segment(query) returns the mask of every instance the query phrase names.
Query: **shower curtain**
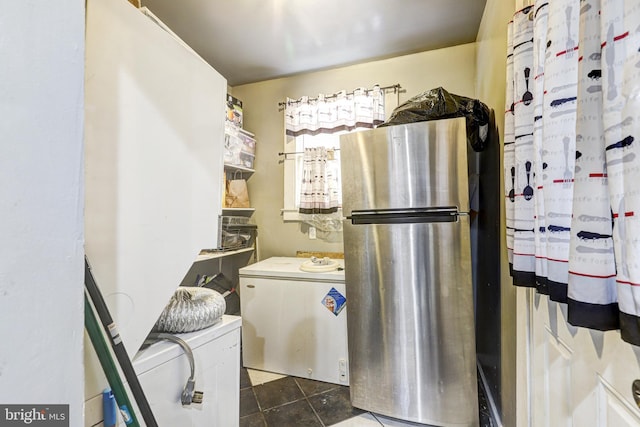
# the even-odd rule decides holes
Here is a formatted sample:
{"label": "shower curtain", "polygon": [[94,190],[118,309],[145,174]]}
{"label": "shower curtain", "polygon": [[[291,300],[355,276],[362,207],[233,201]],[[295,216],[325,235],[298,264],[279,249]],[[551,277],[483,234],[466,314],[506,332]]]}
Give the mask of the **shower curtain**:
{"label": "shower curtain", "polygon": [[568,320],[572,325],[602,330],[620,329],[623,340],[640,346],[640,160],[635,139],[640,133],[640,0],[555,0],[539,1],[517,12],[508,26],[508,38],[504,152],[507,248],[513,281],[516,286],[534,287],[554,301],[568,304]]}

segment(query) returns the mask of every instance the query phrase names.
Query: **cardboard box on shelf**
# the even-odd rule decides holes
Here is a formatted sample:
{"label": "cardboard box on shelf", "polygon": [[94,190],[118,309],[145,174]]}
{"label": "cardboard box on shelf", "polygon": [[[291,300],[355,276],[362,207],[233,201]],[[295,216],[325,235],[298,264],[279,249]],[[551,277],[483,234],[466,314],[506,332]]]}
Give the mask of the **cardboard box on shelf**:
{"label": "cardboard box on shelf", "polygon": [[239,128],[243,128],[243,112],[242,101],[228,94],[227,93],[226,108],[226,120]]}

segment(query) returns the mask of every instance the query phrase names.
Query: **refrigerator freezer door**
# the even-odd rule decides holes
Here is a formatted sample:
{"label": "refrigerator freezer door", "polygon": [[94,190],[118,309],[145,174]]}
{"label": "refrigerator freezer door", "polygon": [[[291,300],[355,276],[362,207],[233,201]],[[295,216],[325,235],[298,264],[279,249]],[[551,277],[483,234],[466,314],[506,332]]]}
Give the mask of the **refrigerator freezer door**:
{"label": "refrigerator freezer door", "polygon": [[377,413],[414,422],[438,425],[475,426],[478,422],[477,384],[468,215],[460,215],[457,222],[356,225],[345,222],[344,234],[346,263],[345,276],[347,296],[349,300],[348,335],[351,402],[354,406]]}
{"label": "refrigerator freezer door", "polygon": [[461,212],[469,212],[466,124],[464,117],[386,127],[353,133],[341,136],[342,179],[343,183],[343,210],[348,217],[354,209],[376,209],[454,206]]}

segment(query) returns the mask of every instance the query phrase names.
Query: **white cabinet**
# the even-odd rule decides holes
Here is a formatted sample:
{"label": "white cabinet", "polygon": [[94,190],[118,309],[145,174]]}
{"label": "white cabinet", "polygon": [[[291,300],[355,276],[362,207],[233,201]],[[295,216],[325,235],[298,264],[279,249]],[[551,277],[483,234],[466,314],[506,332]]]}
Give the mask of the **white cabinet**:
{"label": "white cabinet", "polygon": [[348,385],[347,318],[346,306],[337,315],[327,307],[326,296],[334,292],[345,295],[344,275],[342,271],[322,273],[306,273],[298,268],[305,258],[274,257],[240,269],[240,281],[243,324],[242,334],[243,348],[243,363],[245,367],[339,384]]}

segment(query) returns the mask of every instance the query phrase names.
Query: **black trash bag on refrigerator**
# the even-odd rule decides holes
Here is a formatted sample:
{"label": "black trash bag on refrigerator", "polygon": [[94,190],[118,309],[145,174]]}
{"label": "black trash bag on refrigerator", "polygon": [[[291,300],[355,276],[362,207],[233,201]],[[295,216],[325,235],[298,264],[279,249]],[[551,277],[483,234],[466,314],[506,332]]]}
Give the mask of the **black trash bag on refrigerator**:
{"label": "black trash bag on refrigerator", "polygon": [[467,141],[476,153],[485,149],[488,139],[490,117],[490,109],[481,101],[450,93],[442,87],[438,87],[415,96],[395,108],[388,120],[378,127],[398,125],[440,119],[462,117],[466,118]]}

